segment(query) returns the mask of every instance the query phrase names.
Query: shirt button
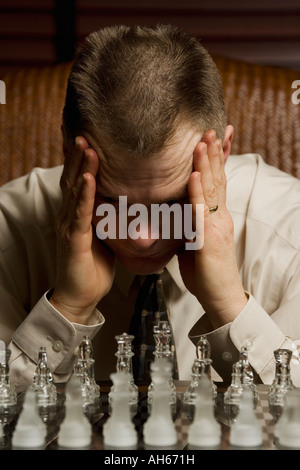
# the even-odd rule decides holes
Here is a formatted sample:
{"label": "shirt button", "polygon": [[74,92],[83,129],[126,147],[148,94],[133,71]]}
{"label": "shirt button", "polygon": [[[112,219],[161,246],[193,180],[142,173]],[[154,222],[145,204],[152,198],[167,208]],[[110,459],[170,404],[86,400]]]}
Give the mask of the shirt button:
{"label": "shirt button", "polygon": [[244,345],[244,346],[248,351],[252,349],[251,348],[253,347],[253,341],[251,340],[247,340]]}
{"label": "shirt button", "polygon": [[63,343],[59,340],[54,340],[52,344],[52,348],[55,352],[59,352],[61,351],[63,347]]}
{"label": "shirt button", "polygon": [[222,359],[227,362],[231,361],[232,359],[232,354],[228,352],[223,352],[222,355]]}

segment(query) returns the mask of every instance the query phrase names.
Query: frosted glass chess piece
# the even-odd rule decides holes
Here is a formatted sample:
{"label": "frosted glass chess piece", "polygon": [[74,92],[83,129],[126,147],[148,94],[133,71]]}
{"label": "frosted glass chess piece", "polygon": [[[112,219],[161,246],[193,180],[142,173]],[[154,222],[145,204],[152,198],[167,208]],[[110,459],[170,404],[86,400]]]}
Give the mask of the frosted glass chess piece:
{"label": "frosted glass chess piece", "polygon": [[[153,332],[155,343],[155,349],[154,353],[155,359],[151,366],[152,371],[152,365],[155,369],[157,360],[163,358],[166,370],[165,371],[168,375],[167,381],[169,389],[169,402],[171,405],[175,405],[177,401],[176,388],[173,381],[172,374],[172,352],[170,348],[171,332],[170,326],[168,321],[160,321],[153,327]],[[152,403],[153,392],[154,384],[153,379],[148,388],[148,403]],[[159,369],[161,366],[160,362]]]}
{"label": "frosted glass chess piece", "polygon": [[59,447],[66,449],[77,449],[79,448],[84,449],[90,447],[92,440],[92,427],[90,422],[86,416],[85,416],[82,404],[82,394],[81,385],[77,377],[73,374],[68,382],[66,386],[65,416],[59,430],[58,443]]}
{"label": "frosted glass chess piece", "polygon": [[52,406],[56,405],[57,399],[57,393],[55,385],[53,383],[53,377],[48,365],[47,355],[45,347],[41,347],[39,351],[37,366],[33,378],[33,382],[32,387],[36,392],[37,398],[37,402],[39,406]]}
{"label": "frosted glass chess piece", "polygon": [[276,414],[276,407],[282,407],[284,403],[284,397],[287,391],[295,388],[291,378],[290,363],[292,355],[292,351],[285,349],[278,349],[274,351],[275,366],[276,364],[275,376],[274,380],[269,389],[268,396],[269,405],[272,412]]}
{"label": "frosted glass chess piece", "polygon": [[[130,406],[135,406],[138,402],[138,389],[134,382],[132,367],[132,358],[134,354],[132,350],[132,342],[135,336],[124,333],[121,335],[114,336],[117,342],[117,351],[115,355],[117,356],[116,372],[126,372],[128,379],[129,401]],[[114,392],[114,383],[111,388],[110,392],[108,396],[109,402],[111,402],[111,398]]]}
{"label": "frosted glass chess piece", "polygon": [[17,403],[17,396],[16,391],[14,385],[12,385],[10,381],[9,364],[9,360],[11,355],[11,351],[6,347],[4,342],[0,340],[0,407],[14,407]]}
{"label": "frosted glass chess piece", "polygon": [[93,358],[93,348],[91,340],[86,336],[84,336],[79,346],[78,351],[78,357],[75,363],[74,367],[74,371],[75,375],[79,378],[81,385],[83,404],[85,406],[92,404],[99,398],[100,394],[100,386],[96,383],[94,373],[94,365],[95,361]]}
{"label": "frosted glass chess piece", "polygon": [[202,448],[217,448],[221,442],[221,426],[217,421],[215,417],[214,408],[215,403],[211,391],[211,385],[208,378],[205,374],[199,382],[197,397],[195,403],[194,419],[188,430],[188,442],[189,448],[199,447]]}
{"label": "frosted glass chess piece", "polygon": [[136,448],[138,441],[138,436],[134,425],[131,419],[129,399],[130,399],[130,391],[128,387],[128,380],[129,382],[128,372],[120,371],[114,374],[111,374],[111,378],[114,386],[111,395],[111,405],[112,409],[111,416],[108,418],[103,427],[103,436],[105,448],[116,448],[129,449]]}
{"label": "frosted glass chess piece", "polygon": [[201,379],[204,375],[209,379],[211,392],[213,398],[216,398],[217,394],[217,390],[216,385],[212,382],[210,370],[212,361],[210,358],[210,345],[205,335],[202,335],[199,340],[196,347],[196,353],[197,357],[194,361],[192,367],[191,381],[189,386],[184,393],[183,398],[183,403],[187,406],[194,405],[197,399],[198,393],[198,389]]}
{"label": "frosted glass chess piece", "polygon": [[21,411],[12,436],[12,447],[16,449],[41,449],[45,447],[47,432],[47,428],[40,416],[38,410],[36,393],[32,386],[26,390],[24,398],[23,406]]}
{"label": "frosted glass chess piece", "polygon": [[300,390],[295,388],[287,391],[285,395],[283,412],[282,413],[274,428],[274,434],[275,438],[278,442],[279,448],[290,449],[300,449]]}
{"label": "frosted glass chess piece", "polygon": [[161,357],[156,359],[155,363],[151,363],[151,377],[153,384],[151,411],[150,415],[145,423],[143,428],[144,442],[148,446],[160,448],[166,446],[174,446],[177,442],[177,435],[175,425],[172,418],[172,414],[170,400],[169,398],[170,390],[168,383],[169,379],[168,365],[167,358]]}
{"label": "frosted glass chess piece", "polygon": [[239,411],[236,420],[232,424],[230,429],[229,440],[230,444],[234,447],[245,448],[256,448],[261,446],[263,442],[262,426],[256,415],[254,406],[253,395],[251,388],[245,388],[239,403]]}

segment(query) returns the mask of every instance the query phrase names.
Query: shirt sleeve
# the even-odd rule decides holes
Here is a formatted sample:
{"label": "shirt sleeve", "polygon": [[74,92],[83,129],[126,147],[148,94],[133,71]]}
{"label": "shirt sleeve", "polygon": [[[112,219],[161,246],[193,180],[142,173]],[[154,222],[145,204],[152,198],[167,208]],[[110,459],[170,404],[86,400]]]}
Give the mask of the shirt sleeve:
{"label": "shirt sleeve", "polygon": [[48,300],[46,293],[38,302],[26,318],[12,335],[12,339],[8,346],[12,352],[10,362],[10,378],[12,383],[16,386],[25,386],[31,384],[36,366],[40,347],[45,346],[46,348],[49,367],[53,375],[53,380],[58,383],[67,381],[73,369],[74,362],[76,358],[76,351],[82,339],[86,334],[91,340],[104,324],[104,317],[96,308],[91,317],[88,325],[83,325],[70,322],[57,311]]}
{"label": "shirt sleeve", "polygon": [[[266,384],[271,384],[275,376],[274,350],[281,348],[286,348],[292,350],[293,354],[291,362],[291,374],[292,380],[295,386],[300,386],[300,367],[299,354],[297,348],[297,341],[288,336],[286,336],[278,325],[273,319],[261,306],[251,294],[248,294],[249,298],[247,304],[234,321],[210,332],[201,331],[201,321],[198,322],[191,331],[190,338],[195,345],[199,338],[199,334],[206,334],[211,346],[211,357],[213,367],[226,383],[231,383],[231,378],[232,366],[239,358],[239,352],[243,346],[248,350],[248,359],[255,372],[259,375],[261,381]],[[294,298],[287,306],[286,302],[281,312],[283,316],[288,310],[293,313],[296,320],[300,299],[299,294],[297,303]],[[274,314],[277,318],[280,314],[279,309]]]}

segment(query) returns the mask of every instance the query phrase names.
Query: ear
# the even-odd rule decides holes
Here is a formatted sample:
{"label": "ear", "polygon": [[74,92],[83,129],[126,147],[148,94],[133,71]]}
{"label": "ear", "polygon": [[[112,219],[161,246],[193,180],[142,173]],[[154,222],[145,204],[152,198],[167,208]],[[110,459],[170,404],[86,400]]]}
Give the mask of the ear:
{"label": "ear", "polygon": [[232,141],[233,139],[234,133],[234,129],[232,125],[228,125],[225,130],[225,134],[223,142],[223,151],[225,159],[225,161],[226,161],[230,154]]}

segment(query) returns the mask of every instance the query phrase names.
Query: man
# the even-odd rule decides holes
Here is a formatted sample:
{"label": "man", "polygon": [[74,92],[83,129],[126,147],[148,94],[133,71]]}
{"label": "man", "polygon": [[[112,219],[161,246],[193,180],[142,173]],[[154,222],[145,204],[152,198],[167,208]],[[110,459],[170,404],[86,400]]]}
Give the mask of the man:
{"label": "man", "polygon": [[[1,201],[3,222],[1,276],[1,321],[4,338],[12,351],[11,376],[16,384],[31,383],[39,346],[47,346],[49,364],[56,381],[65,381],[71,373],[77,347],[85,333],[94,339],[97,379],[107,379],[115,369],[116,335],[128,330],[138,289],[145,275],[163,270],[163,281],[176,348],[179,378],[189,380],[197,339],[200,334],[208,334],[216,377],[230,382],[232,367],[242,346],[247,348],[250,362],[260,381],[270,383],[275,376],[273,350],[286,347],[293,350],[292,371],[294,382],[300,384],[299,361],[296,350],[300,332],[298,317],[299,283],[299,239],[300,183],[293,178],[267,166],[258,155],[229,156],[234,129],[226,123],[220,78],[211,58],[195,39],[173,27],[162,26],[155,28],[108,28],[90,35],[77,57],[69,79],[63,122],[65,164],[61,175],[61,168],[36,172],[1,189]],[[121,218],[119,196],[126,197],[129,209],[139,203],[149,210],[155,203],[178,204],[183,208],[191,204],[194,229],[200,221],[197,207],[203,207],[203,246],[192,250],[187,248],[185,235],[178,239],[171,233],[169,238],[157,237],[148,228],[139,238],[118,236],[99,240],[97,228],[103,217],[96,209],[104,203],[116,208],[116,226]],[[26,194],[20,202],[18,195],[22,192]]]}

